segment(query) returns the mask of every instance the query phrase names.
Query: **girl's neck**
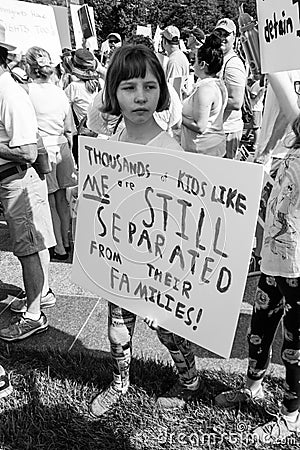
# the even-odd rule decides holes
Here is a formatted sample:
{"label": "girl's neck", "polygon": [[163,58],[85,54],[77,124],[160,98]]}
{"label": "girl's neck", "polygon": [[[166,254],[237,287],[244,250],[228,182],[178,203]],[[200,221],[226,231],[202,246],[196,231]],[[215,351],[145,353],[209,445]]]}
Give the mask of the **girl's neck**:
{"label": "girl's neck", "polygon": [[38,84],[49,83],[50,81],[50,77],[48,78],[38,78],[31,80],[35,83]]}
{"label": "girl's neck", "polygon": [[121,141],[145,145],[157,136],[163,129],[158,125],[153,117],[152,117],[150,121],[146,122],[147,123],[137,125],[129,121],[124,117],[125,127],[121,136]]}
{"label": "girl's neck", "polygon": [[211,78],[216,78],[216,75],[214,74],[208,74],[204,71],[200,74],[202,75],[198,78],[202,80],[204,79]]}

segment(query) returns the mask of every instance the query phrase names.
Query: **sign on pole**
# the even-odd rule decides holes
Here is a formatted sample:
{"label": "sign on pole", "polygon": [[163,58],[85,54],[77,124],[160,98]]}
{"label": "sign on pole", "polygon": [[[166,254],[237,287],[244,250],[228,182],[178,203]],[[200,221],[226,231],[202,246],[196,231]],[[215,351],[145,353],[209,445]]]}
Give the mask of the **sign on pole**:
{"label": "sign on pole", "polygon": [[257,0],[258,24],[262,73],[268,73],[292,70],[300,68],[300,62],[298,56],[300,48],[300,0]]}
{"label": "sign on pole", "polygon": [[[79,18],[78,13],[79,9],[81,9],[81,5],[70,4],[71,15],[73,26],[74,35],[76,46],[76,48],[83,48],[83,42],[84,38]],[[89,16],[93,32],[93,35],[86,40],[86,47],[91,51],[98,49],[98,45],[97,41],[94,16],[94,11],[92,7],[88,6]]]}
{"label": "sign on pole", "polygon": [[224,357],[229,357],[239,315],[247,274],[257,217],[263,171],[261,165],[151,147],[84,137],[80,137],[80,159],[79,198],[74,261],[72,272],[72,281],[98,295],[143,317],[157,318],[159,325],[180,335]]}

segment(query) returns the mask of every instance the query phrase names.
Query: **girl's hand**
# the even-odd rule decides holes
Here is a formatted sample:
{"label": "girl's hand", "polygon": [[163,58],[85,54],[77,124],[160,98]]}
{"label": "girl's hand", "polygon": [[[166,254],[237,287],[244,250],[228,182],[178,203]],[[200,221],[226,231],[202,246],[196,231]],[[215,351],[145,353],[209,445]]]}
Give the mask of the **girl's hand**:
{"label": "girl's hand", "polygon": [[154,319],[150,317],[146,317],[144,320],[144,321],[149,327],[150,328],[153,330],[157,330],[158,328],[158,326],[157,319]]}

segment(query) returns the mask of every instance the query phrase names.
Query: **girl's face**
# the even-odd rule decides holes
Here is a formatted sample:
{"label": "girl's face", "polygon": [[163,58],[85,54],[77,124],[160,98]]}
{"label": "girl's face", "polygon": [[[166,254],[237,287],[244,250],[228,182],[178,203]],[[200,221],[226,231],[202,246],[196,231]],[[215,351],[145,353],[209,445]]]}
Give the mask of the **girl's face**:
{"label": "girl's face", "polygon": [[153,114],[156,110],[160,95],[160,89],[158,81],[152,72],[148,68],[145,75],[145,78],[134,78],[127,80],[121,81],[117,89],[117,99],[124,118],[137,125],[146,123],[152,118]]}

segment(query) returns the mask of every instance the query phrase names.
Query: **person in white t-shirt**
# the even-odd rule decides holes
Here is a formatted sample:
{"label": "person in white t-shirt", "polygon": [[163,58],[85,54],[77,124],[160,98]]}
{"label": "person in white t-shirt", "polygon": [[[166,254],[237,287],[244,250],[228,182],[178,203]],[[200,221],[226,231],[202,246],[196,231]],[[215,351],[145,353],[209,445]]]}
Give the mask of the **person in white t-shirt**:
{"label": "person in white t-shirt", "polygon": [[224,115],[224,129],[226,136],[226,157],[230,159],[234,158],[238,149],[242,136],[244,124],[242,118],[242,113],[241,109],[243,104],[245,88],[247,79],[244,64],[240,58],[234,50],[234,45],[236,37],[236,25],[231,19],[225,18],[219,20],[215,28],[215,32],[218,33],[222,41],[222,48],[224,56],[224,63],[221,72],[221,76],[224,80],[228,93],[228,99]]}
{"label": "person in white t-shirt", "polygon": [[[169,104],[169,94],[163,69],[156,55],[149,49],[143,45],[126,45],[121,48],[117,49],[108,68],[105,91],[103,111],[113,115],[124,115],[125,128],[111,138],[117,141],[171,149],[183,152],[179,144],[155,122],[154,112],[164,110]],[[109,327],[108,331],[113,361],[113,380],[109,387],[96,396],[91,405],[90,412],[95,417],[99,417],[111,408],[127,391],[130,383],[129,374],[131,359],[132,338],[136,320],[136,315],[113,303],[109,303]],[[183,407],[187,401],[198,394],[202,387],[195,365],[195,358],[189,341],[167,330],[157,326],[155,318],[146,318],[146,323],[157,331],[160,341],[167,347],[179,373],[179,381],[166,396],[159,397],[156,404],[161,408],[174,408]]]}
{"label": "person in white t-shirt", "polygon": [[36,112],[39,133],[47,150],[52,169],[46,176],[48,191],[48,195],[54,229],[56,240],[56,246],[50,250],[51,259],[60,260],[64,260],[68,259],[70,250],[69,233],[70,223],[70,215],[68,203],[66,197],[66,188],[75,186],[77,183],[74,160],[71,153],[72,119],[71,111],[68,99],[63,89],[55,85],[51,80],[53,72],[49,53],[45,50],[36,46],[30,48],[26,54],[27,72],[32,80],[28,85],[28,93]]}
{"label": "person in white t-shirt", "polygon": [[187,88],[186,87],[187,82],[190,71],[190,67],[189,62],[186,56],[180,49],[180,32],[178,28],[172,25],[165,28],[161,33],[162,37],[162,47],[167,54],[169,58],[167,62],[166,69],[166,78],[168,82],[175,83],[179,78],[180,82],[180,85],[177,91],[179,95],[180,99],[185,97]]}
{"label": "person in white t-shirt", "polygon": [[[48,321],[41,308],[54,306],[56,299],[49,286],[48,270],[49,266],[49,255],[48,248],[55,245],[55,241],[47,195],[47,188],[44,175],[38,169],[35,164],[38,155],[37,136],[37,122],[34,108],[25,90],[17,83],[13,79],[8,68],[7,61],[8,51],[16,48],[5,42],[5,28],[0,23],[0,198],[8,226],[11,239],[12,251],[19,260],[22,267],[23,280],[26,296],[24,301],[20,299],[25,304],[25,309],[0,329],[0,339],[9,342],[16,342],[48,329]],[[7,395],[11,392],[9,381],[0,365],[0,397]],[[19,299],[15,299],[10,305],[13,310]]]}
{"label": "person in white t-shirt", "polygon": [[[74,122],[78,132],[81,121],[86,117],[87,113],[88,107],[97,94],[101,87],[100,82],[100,75],[96,68],[98,64],[93,54],[86,49],[82,48],[81,49],[77,49],[72,57],[71,64],[72,75],[76,77],[76,80],[74,80],[65,88],[65,92],[69,100],[72,110]],[[76,132],[73,138],[72,152],[77,165],[78,163],[78,135]]]}

